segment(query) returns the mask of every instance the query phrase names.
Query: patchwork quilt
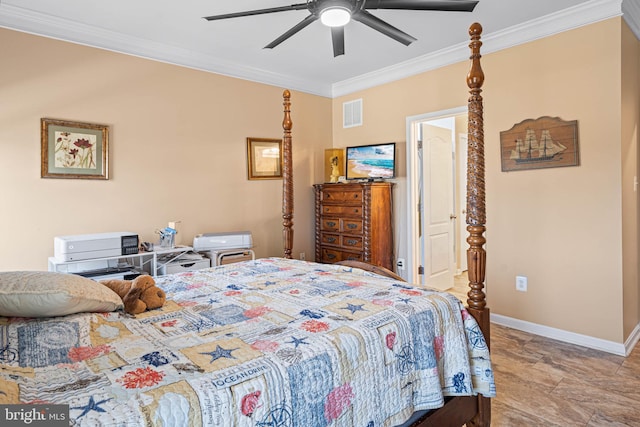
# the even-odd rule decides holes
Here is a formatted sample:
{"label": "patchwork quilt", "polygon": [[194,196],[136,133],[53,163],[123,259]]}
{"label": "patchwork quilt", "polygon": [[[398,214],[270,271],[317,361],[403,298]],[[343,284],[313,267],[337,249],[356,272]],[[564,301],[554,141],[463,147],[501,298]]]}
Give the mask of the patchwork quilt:
{"label": "patchwork quilt", "polygon": [[349,267],[274,258],[268,258],[156,278],[169,297],[165,307],[133,317],[120,312],[79,314],[45,319],[0,318],[0,403],[48,403],[69,405],[72,426],[315,426],[376,427],[403,424],[415,410],[442,407],[444,396],[483,394],[488,397],[496,395],[488,349],[478,326],[459,301],[450,294],[426,290]]}

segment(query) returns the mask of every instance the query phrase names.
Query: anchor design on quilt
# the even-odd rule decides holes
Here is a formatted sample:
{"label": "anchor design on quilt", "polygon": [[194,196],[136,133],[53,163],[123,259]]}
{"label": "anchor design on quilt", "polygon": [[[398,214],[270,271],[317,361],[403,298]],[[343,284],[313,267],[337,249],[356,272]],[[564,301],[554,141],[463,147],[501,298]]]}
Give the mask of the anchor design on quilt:
{"label": "anchor design on quilt", "polygon": [[86,405],[82,406],[74,407],[69,408],[72,410],[82,410],[81,414],[75,418],[79,419],[87,414],[91,411],[101,412],[102,413],[106,413],[106,410],[99,406],[107,402],[113,398],[104,399],[96,402],[93,396],[90,396],[89,401]]}
{"label": "anchor design on quilt", "polygon": [[210,362],[211,363],[212,363],[221,358],[237,359],[236,358],[236,357],[231,354],[233,351],[238,350],[238,348],[232,349],[225,349],[217,345],[216,350],[209,352],[201,352],[200,354],[204,355],[208,355],[212,358]]}

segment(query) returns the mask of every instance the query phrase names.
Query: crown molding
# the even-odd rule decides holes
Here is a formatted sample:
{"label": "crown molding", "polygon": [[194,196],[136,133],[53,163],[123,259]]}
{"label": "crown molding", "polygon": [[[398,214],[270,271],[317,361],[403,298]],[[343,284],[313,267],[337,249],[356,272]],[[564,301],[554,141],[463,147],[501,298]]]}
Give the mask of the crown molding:
{"label": "crown molding", "polygon": [[[622,15],[622,0],[592,0],[585,3],[499,31],[483,35],[482,39],[483,45],[481,54],[486,54],[512,47],[559,33],[618,16]],[[469,52],[468,44],[466,42],[433,53],[336,83],[332,84],[332,97],[344,96],[362,90],[408,77],[455,63],[468,60]]]}
{"label": "crown molding", "polygon": [[624,0],[622,6],[623,16],[627,24],[638,39],[640,40],[640,2],[632,0]]}
{"label": "crown molding", "polygon": [[[0,3],[0,27],[116,52],[199,70],[247,80],[331,98],[347,95],[362,90],[408,77],[468,59],[469,52],[466,42],[426,55],[332,84],[321,84],[312,80],[284,75],[228,61],[223,61],[213,56],[141,38],[125,36],[119,33],[40,13],[24,8]],[[483,36],[483,54],[494,52],[607,19],[622,15],[636,36],[640,39],[640,5],[633,0],[594,0],[515,26]]]}
{"label": "crown molding", "polygon": [[0,27],[45,37],[92,47],[199,70],[290,89],[322,96],[329,97],[331,92],[330,84],[321,85],[314,81],[280,74],[261,69],[249,67],[229,61],[223,61],[212,56],[166,44],[131,36],[74,21],[47,15],[24,8],[0,3]]}

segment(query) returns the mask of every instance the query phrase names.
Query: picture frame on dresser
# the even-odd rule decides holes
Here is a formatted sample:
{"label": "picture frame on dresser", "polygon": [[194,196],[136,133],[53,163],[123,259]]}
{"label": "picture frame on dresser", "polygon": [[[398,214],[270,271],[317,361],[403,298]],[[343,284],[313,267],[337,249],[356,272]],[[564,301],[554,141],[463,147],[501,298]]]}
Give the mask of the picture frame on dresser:
{"label": "picture frame on dresser", "polygon": [[247,162],[248,180],[282,179],[283,161],[282,139],[259,138],[247,137]]}
{"label": "picture frame on dresser", "polygon": [[87,179],[104,180],[109,179],[109,163],[108,159],[109,129],[108,125],[46,118],[41,118],[41,178]]}

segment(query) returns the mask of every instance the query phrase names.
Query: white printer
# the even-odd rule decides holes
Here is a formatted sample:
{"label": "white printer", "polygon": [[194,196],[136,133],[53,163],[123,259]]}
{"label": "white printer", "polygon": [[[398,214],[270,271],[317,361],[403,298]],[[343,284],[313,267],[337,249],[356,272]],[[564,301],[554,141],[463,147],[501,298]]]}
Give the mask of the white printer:
{"label": "white printer", "polygon": [[255,255],[251,247],[253,246],[251,232],[247,231],[242,231],[238,232],[214,233],[199,234],[194,237],[193,246],[194,251],[200,252],[211,259],[212,266],[216,266],[224,264],[248,260],[255,259]]}
{"label": "white printer", "polygon": [[96,258],[136,254],[138,253],[138,235],[130,232],[108,232],[110,233],[87,234],[78,235],[60,236],[54,238],[54,255],[56,259],[63,262],[84,260]]}
{"label": "white printer", "polygon": [[250,231],[241,231],[239,232],[211,233],[198,234],[194,237],[193,244],[193,249],[198,252],[209,251],[215,251],[229,249],[248,249],[252,247],[252,236]]}

